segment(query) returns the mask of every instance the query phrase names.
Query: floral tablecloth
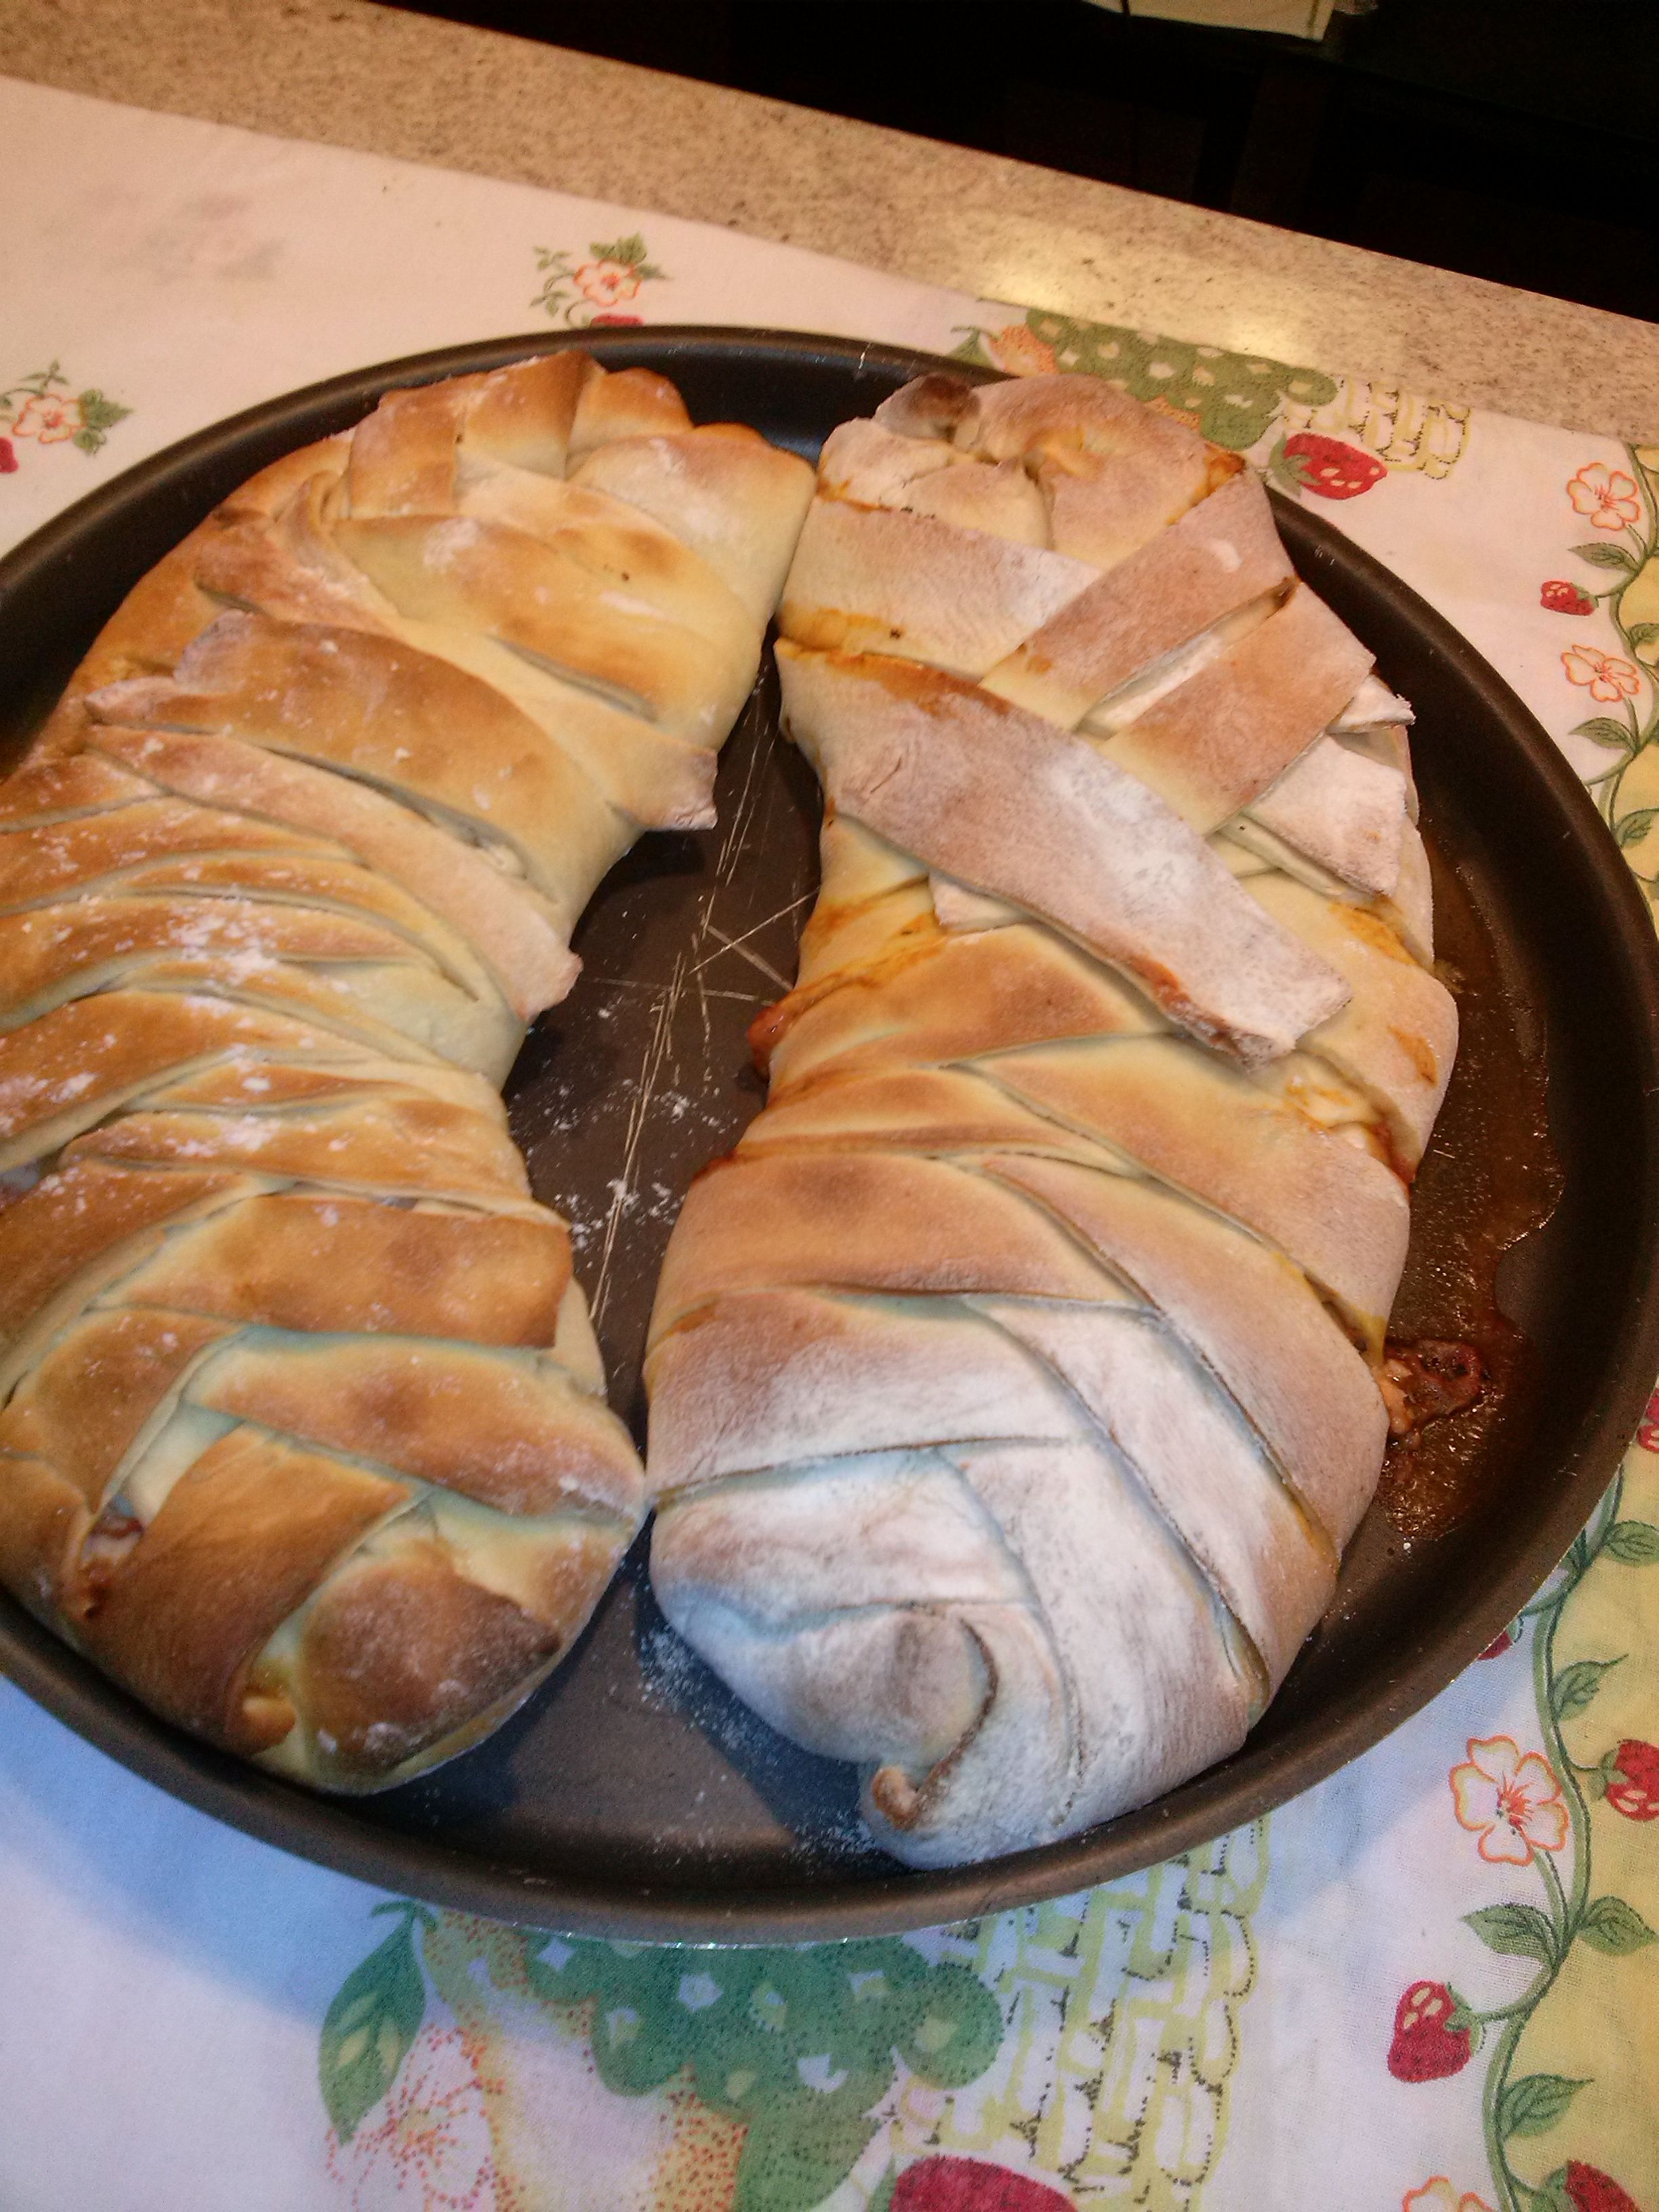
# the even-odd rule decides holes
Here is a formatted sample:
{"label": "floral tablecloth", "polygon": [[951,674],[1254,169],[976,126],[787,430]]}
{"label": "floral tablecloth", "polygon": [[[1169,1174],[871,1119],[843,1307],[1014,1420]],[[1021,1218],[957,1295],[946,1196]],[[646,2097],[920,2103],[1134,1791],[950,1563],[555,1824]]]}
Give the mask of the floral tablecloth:
{"label": "floral tablecloth", "polygon": [[[222,1828],[116,1767],[0,1683],[0,2208],[15,2212],[1053,2212],[1121,2204],[1168,2212],[1659,2212],[1659,1399],[1612,1492],[1548,1589],[1437,1702],[1352,1767],[1269,1817],[1183,1859],[1046,1906],[900,1940],[785,1950],[684,1952],[533,1935],[372,1892]],[[1090,369],[1200,427],[1335,520],[1437,605],[1497,665],[1563,744],[1644,884],[1659,876],[1659,446],[1632,449],[1401,392],[1372,379],[941,293],[790,249],[653,215],[131,111],[0,79],[6,216],[0,228],[0,550],[132,461],[209,421],[325,374],[474,336],[641,321],[763,323],[915,343],[1018,370]]]}

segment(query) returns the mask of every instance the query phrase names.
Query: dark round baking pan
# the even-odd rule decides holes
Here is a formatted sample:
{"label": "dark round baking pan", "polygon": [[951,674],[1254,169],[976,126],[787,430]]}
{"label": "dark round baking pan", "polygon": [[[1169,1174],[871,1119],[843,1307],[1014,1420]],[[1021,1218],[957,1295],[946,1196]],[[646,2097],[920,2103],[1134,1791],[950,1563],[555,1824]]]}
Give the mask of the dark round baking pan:
{"label": "dark round baking pan", "polygon": [[[1370,558],[1311,514],[1282,504],[1279,520],[1297,568],[1376,653],[1381,673],[1416,704],[1415,767],[1442,891],[1443,954],[1461,975],[1466,1034],[1509,1042],[1462,1061],[1441,1130],[1475,1132],[1460,1158],[1441,1144],[1420,1183],[1411,1272],[1420,1334],[1431,1334],[1453,1224],[1492,1144],[1531,1189],[1559,1188],[1552,1218],[1504,1257],[1500,1301],[1526,1339],[1461,1479],[1462,1519],[1426,1534],[1374,1507],[1347,1556],[1335,1602],[1240,1753],[1150,1806],[1067,1842],[961,1870],[913,1875],[872,1851],[857,1821],[853,1771],[796,1751],[736,1704],[669,1632],[652,1602],[640,1545],[568,1665],[489,1742],[417,1783],[368,1800],[325,1800],[198,1744],[149,1715],[9,1602],[0,1598],[0,1668],[88,1740],[179,1797],[258,1837],[382,1886],[503,1918],[568,1930],[706,1943],[852,1937],[945,1922],[1073,1891],[1190,1848],[1309,1787],[1366,1749],[1439,1691],[1498,1632],[1550,1571],[1610,1480],[1659,1366],[1659,963],[1648,909],[1580,784],[1517,698],[1448,623]],[[715,831],[646,838],[603,884],[577,939],[586,969],[571,998],[533,1030],[507,1092],[538,1191],[571,1218],[618,1406],[643,1431],[639,1365],[653,1286],[676,1206],[693,1172],[731,1143],[761,1102],[743,1037],[752,1014],[786,986],[815,880],[816,787],[779,735],[771,678],[763,678],[722,761]],[[345,376],[251,410],[151,459],[68,511],[0,564],[0,737],[19,746],[124,592],[228,490],[283,451],[355,422],[390,386],[487,368],[576,340],[538,336],[460,347]],[[583,335],[608,368],[649,365],[677,380],[696,420],[738,418],[810,457],[831,428],[939,362],[906,350],[777,333],[661,328]]]}

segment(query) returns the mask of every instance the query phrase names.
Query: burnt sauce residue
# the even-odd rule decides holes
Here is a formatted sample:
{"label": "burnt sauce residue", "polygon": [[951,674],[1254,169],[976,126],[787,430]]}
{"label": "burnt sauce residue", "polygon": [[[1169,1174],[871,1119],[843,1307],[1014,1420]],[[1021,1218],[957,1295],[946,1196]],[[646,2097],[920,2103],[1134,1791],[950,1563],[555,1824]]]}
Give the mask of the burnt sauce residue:
{"label": "burnt sauce residue", "polygon": [[1457,1061],[1448,1094],[1413,1191],[1413,1227],[1406,1267],[1389,1324],[1388,1380],[1396,1432],[1389,1445],[1377,1497],[1392,1524],[1405,1537],[1439,1535],[1461,1522],[1501,1475],[1501,1455],[1486,1449],[1500,1419],[1515,1414],[1527,1396],[1534,1356],[1528,1338],[1498,1307],[1497,1278],[1503,1254],[1549,1218],[1561,1194],[1560,1167],[1549,1137],[1543,1042],[1512,999],[1490,933],[1459,878],[1436,860],[1433,870],[1437,967],[1458,1000],[1461,1033]]}

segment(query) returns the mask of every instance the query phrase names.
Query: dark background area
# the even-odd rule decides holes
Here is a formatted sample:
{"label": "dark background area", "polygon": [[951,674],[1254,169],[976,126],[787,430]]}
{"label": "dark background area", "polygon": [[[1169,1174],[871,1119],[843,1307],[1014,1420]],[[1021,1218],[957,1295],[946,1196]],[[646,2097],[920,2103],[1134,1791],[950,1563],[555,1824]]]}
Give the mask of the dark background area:
{"label": "dark background area", "polygon": [[1000,154],[1650,319],[1659,319],[1659,0],[1383,0],[1368,15],[1335,16],[1322,43],[1110,14],[1078,0],[412,0],[413,11],[497,29]]}

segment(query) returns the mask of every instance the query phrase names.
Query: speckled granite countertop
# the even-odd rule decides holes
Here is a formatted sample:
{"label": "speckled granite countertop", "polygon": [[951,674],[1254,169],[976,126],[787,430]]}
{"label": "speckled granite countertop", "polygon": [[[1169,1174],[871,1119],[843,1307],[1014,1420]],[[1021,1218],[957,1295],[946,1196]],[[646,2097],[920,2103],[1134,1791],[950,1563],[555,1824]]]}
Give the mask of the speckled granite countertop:
{"label": "speckled granite countertop", "polygon": [[1140,324],[1243,351],[1349,369],[1561,426],[1650,439],[1659,428],[1659,326],[1028,166],[653,72],[344,0],[0,0],[0,56],[9,74],[113,100],[664,210],[845,257],[899,276],[1102,320]]}

